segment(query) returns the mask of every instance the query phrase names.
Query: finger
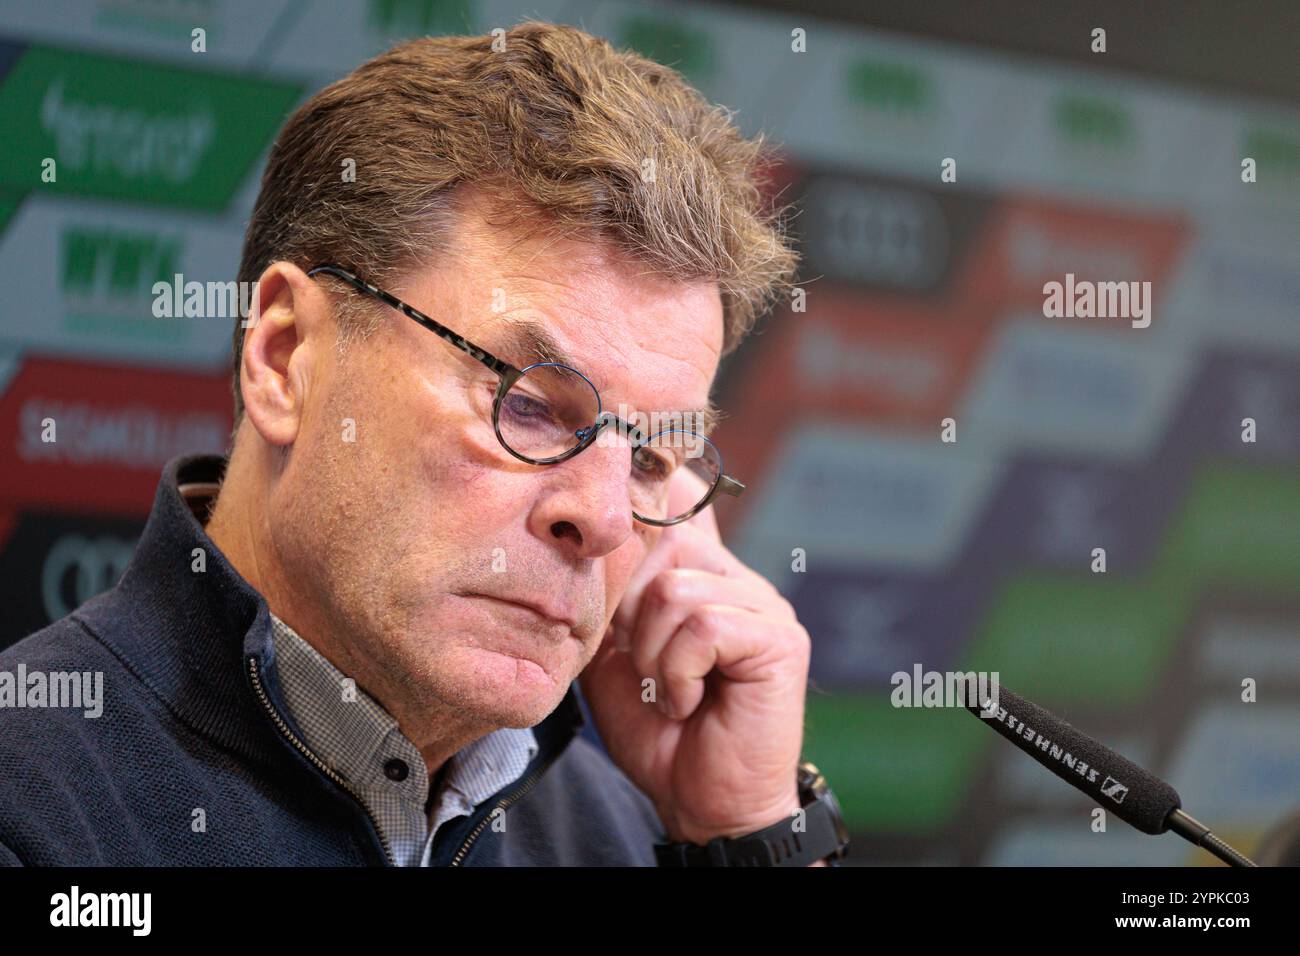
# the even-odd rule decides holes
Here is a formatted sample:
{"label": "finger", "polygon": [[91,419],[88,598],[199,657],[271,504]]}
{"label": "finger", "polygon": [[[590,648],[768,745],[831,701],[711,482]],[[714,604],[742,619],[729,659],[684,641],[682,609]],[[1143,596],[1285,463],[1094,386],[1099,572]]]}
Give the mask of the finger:
{"label": "finger", "polygon": [[674,566],[674,558],[670,551],[671,541],[661,541],[660,545],[645,558],[632,574],[612,618],[612,624],[616,631],[625,634],[633,630],[639,611],[640,602],[647,586],[660,574]]}
{"label": "finger", "polygon": [[758,590],[744,582],[688,569],[662,573],[649,587],[636,625],[629,634],[626,646],[634,670],[640,677],[653,679],[656,687],[662,686],[665,679],[661,657],[664,649],[695,612],[704,607],[727,606],[752,612],[756,620],[771,625],[799,625],[792,606],[777,593]]}
{"label": "finger", "polygon": [[746,583],[695,569],[673,569],[662,572],[647,587],[643,593],[638,614],[633,627],[616,635],[620,647],[632,654],[633,662],[644,676],[654,676],[656,658],[672,634],[695,607],[704,604],[731,604],[763,613],[780,614],[782,609],[773,605],[770,596]]}
{"label": "finger", "polygon": [[736,557],[726,546],[702,529],[688,522],[673,529],[678,532],[672,543],[672,567],[699,567],[720,575],[751,581],[766,590],[778,593],[770,581]]}
{"label": "finger", "polygon": [[[776,589],[764,578],[735,557],[722,542],[711,507],[707,508],[688,521],[663,528],[645,560],[633,573],[612,618],[615,628],[622,632],[628,632],[635,624],[644,587],[665,567],[694,567],[724,576],[746,578],[775,593]],[[683,510],[699,499],[709,485],[700,477],[684,467],[673,478],[670,485],[669,504],[674,511],[680,506]]]}
{"label": "finger", "polygon": [[651,582],[666,570],[680,568],[693,568],[722,576],[737,575],[738,569],[728,559],[729,555],[716,543],[711,541],[698,529],[687,530],[684,525],[665,528],[655,549],[634,572],[613,617],[614,626],[625,634],[634,628],[645,590]]}
{"label": "finger", "polygon": [[[777,625],[750,610],[728,605],[709,604],[696,607],[674,633],[658,659],[661,693],[668,715],[682,721],[698,709],[706,690],[706,677],[716,668],[729,680],[747,682],[770,680],[778,662],[794,681],[802,671],[788,664],[789,655],[801,654],[805,670],[809,652],[806,632]],[[776,695],[788,692],[783,684],[774,682],[773,690]],[[788,632],[789,638],[782,638],[782,632]]]}
{"label": "finger", "polygon": [[694,569],[742,582],[765,594],[777,605],[788,604],[770,581],[740,561],[728,550],[701,530],[684,524],[667,529],[659,553],[652,559],[654,568],[648,571],[644,564],[633,577],[612,619],[617,633],[621,636],[622,646],[626,646],[627,636],[635,630],[647,587],[668,569]]}
{"label": "finger", "polygon": [[[670,514],[679,514],[690,509],[707,494],[711,486],[704,478],[684,466],[678,470],[671,479],[668,496],[668,506]],[[710,539],[720,543],[722,539],[717,522],[715,509],[711,505],[702,509],[682,524],[670,527],[680,528],[690,526],[700,531]]]}

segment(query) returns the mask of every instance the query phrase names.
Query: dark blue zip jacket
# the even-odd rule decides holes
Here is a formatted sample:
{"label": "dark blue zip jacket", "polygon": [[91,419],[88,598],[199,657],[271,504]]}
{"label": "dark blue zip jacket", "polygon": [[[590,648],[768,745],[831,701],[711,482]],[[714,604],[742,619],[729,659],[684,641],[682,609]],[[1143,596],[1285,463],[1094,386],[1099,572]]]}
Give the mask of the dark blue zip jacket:
{"label": "dark blue zip jacket", "polygon": [[[302,743],[279,690],[268,605],[219,552],[178,490],[178,484],[219,481],[224,459],[192,455],[168,463],[133,561],[114,588],[0,654],[0,671],[17,672],[103,672],[103,714],[89,719],[82,708],[0,707],[0,863],[36,865],[391,865],[365,806],[324,773]],[[558,708],[534,729],[540,749],[522,777],[464,816],[441,826],[432,853],[433,865],[655,865],[653,844],[666,838],[650,801],[579,731],[584,719],[575,681]],[[195,548],[206,551],[206,571],[192,571]],[[505,806],[503,833],[490,814]]]}

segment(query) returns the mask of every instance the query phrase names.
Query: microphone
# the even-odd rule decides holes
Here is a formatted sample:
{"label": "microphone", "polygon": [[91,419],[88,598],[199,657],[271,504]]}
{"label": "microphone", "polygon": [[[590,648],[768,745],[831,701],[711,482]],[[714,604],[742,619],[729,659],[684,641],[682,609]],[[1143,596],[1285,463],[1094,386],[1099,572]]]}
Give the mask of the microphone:
{"label": "microphone", "polygon": [[1049,770],[1089,796],[1101,806],[1144,833],[1156,835],[1171,830],[1233,866],[1252,867],[1256,864],[1214,835],[1209,829],[1181,810],[1181,799],[1172,786],[1085,734],[1062,719],[999,685],[995,697],[976,703],[975,683],[967,680],[966,709]]}

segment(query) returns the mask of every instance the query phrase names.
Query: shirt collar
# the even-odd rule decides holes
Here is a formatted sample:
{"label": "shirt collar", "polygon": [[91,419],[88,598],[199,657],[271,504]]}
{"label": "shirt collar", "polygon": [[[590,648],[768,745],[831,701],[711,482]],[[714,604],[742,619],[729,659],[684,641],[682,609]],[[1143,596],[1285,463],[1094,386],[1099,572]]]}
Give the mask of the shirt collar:
{"label": "shirt collar", "polygon": [[[429,778],[423,756],[413,742],[402,733],[395,718],[375,699],[359,687],[275,614],[271,615],[279,681],[289,711],[311,749],[356,790],[391,789],[395,783],[385,770],[396,759],[406,766],[406,776],[400,782],[402,798],[423,807],[428,800]],[[519,778],[540,750],[532,728],[500,728],[463,747],[451,759],[444,783],[475,805]]]}

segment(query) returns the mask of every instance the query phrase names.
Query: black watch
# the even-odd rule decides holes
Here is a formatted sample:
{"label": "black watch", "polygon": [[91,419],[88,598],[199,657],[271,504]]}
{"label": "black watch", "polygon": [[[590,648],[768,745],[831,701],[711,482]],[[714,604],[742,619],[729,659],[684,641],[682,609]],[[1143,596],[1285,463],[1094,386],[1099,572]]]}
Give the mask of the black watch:
{"label": "black watch", "polygon": [[799,817],[792,813],[789,818],[753,833],[735,838],[717,837],[703,846],[690,843],[655,844],[655,854],[660,867],[701,866],[807,866],[823,859],[834,866],[847,855],[849,838],[838,802],[821,773],[811,762],[799,763],[797,779],[799,797],[804,813]]}

